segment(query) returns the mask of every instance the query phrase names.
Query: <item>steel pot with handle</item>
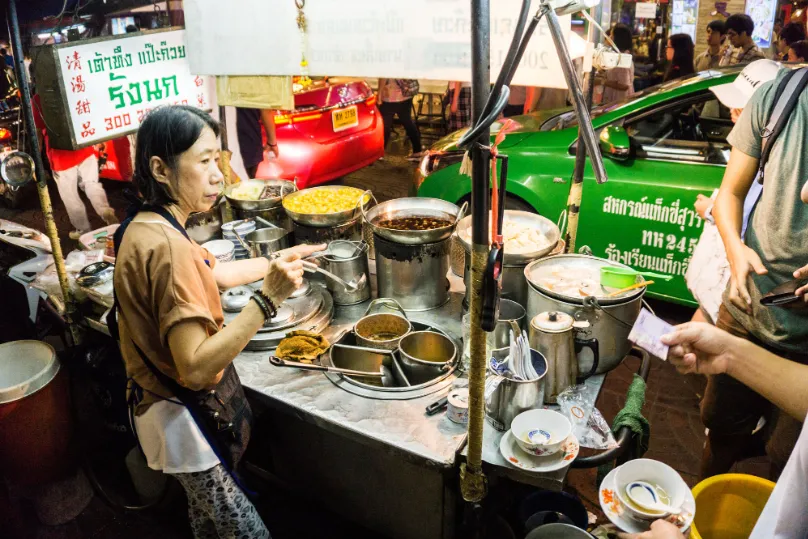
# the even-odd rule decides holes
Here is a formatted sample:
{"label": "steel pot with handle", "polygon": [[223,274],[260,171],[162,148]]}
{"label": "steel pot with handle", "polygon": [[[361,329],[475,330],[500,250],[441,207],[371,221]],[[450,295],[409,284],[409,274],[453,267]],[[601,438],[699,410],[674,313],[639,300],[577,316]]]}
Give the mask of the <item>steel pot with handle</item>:
{"label": "steel pot with handle", "polygon": [[[364,315],[354,326],[354,332],[356,336],[357,344],[364,347],[391,350],[398,348],[400,340],[412,331],[412,325],[400,305],[395,300],[387,298],[380,298],[371,302]],[[371,313],[377,306],[381,306],[398,311],[401,315],[389,313]]]}
{"label": "steel pot with handle", "polygon": [[252,258],[263,257],[269,258],[274,252],[290,247],[290,232],[281,228],[261,228],[248,233],[243,238],[234,228],[234,232],[240,244],[249,251]]}
{"label": "steel pot with handle", "polygon": [[[638,288],[610,298],[604,297],[615,290],[598,286],[601,266],[608,265],[624,268],[629,267],[612,261],[584,255],[564,254],[534,261],[525,268],[525,276],[529,285],[527,312],[530,320],[540,313],[553,311],[567,313],[577,322],[588,322],[590,326],[581,328],[577,331],[578,338],[597,341],[599,360],[595,373],[605,373],[617,367],[629,352],[632,346],[627,337],[640,312],[645,288]],[[589,371],[593,361],[585,351],[577,358],[580,370]]]}
{"label": "steel pot with handle", "polygon": [[408,379],[417,384],[422,383],[438,377],[451,369],[458,357],[456,344],[450,338],[443,334],[435,331],[416,331],[403,336],[399,344],[399,354],[403,369]]}

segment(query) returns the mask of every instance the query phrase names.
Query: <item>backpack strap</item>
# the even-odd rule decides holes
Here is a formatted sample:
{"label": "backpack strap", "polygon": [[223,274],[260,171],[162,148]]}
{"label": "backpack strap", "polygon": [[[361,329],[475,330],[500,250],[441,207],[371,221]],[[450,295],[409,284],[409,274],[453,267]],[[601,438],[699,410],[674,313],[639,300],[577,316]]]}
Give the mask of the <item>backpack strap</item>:
{"label": "backpack strap", "polygon": [[775,141],[787,124],[793,111],[796,107],[802,92],[808,83],[808,68],[802,68],[798,70],[791,70],[781,81],[776,89],[774,103],[768,122],[762,134],[761,156],[759,162],[759,168],[758,181],[762,184],[764,180],[764,171]]}

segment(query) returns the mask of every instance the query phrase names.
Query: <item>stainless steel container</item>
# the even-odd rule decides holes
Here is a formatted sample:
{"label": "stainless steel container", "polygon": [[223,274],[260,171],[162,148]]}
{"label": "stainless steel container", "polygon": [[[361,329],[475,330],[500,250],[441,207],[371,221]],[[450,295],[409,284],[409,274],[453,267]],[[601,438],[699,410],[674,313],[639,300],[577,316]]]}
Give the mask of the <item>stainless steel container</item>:
{"label": "stainless steel container", "polygon": [[189,236],[196,242],[201,244],[214,239],[221,238],[221,230],[222,220],[219,213],[219,209],[216,206],[205,212],[194,213],[189,216],[186,223],[186,230]]}
{"label": "stainless steel container", "polygon": [[488,334],[487,341],[491,349],[498,349],[510,347],[510,332],[513,331],[516,337],[524,329],[527,322],[526,317],[526,311],[519,303],[506,299],[500,299],[500,315],[493,332]]}
{"label": "stainless steel container", "polygon": [[423,311],[439,307],[448,301],[450,284],[448,278],[451,236],[439,242],[420,245],[404,245],[392,242],[374,234],[374,242],[376,254],[376,268],[378,293],[379,297],[393,298],[407,311]]}
{"label": "stainless steel container", "polygon": [[360,243],[358,254],[349,258],[342,258],[327,256],[320,259],[322,267],[347,282],[355,280],[359,283],[358,289],[351,291],[347,290],[344,286],[328,276],[325,277],[326,287],[331,292],[335,305],[352,305],[363,302],[369,299],[371,295],[371,288],[369,278],[370,274],[368,265],[367,250],[367,244]]}
{"label": "stainless steel container", "polygon": [[288,248],[290,244],[291,233],[281,228],[266,228],[255,230],[247,234],[242,239],[237,236],[243,247],[249,249],[251,258],[264,257],[268,257],[277,251]]}
{"label": "stainless steel container", "polygon": [[[281,205],[263,210],[247,210],[234,207],[232,210],[234,218],[239,219],[247,219],[260,217],[276,226],[284,229],[288,231],[292,231],[292,222]],[[256,221],[257,228],[264,228],[264,226],[260,221]]]}
{"label": "stainless steel container", "polygon": [[430,331],[418,331],[410,333],[402,338],[399,344],[399,352],[402,368],[410,381],[415,384],[420,384],[438,377],[450,370],[457,358],[457,348],[453,341],[441,333]]}
{"label": "stainless steel container", "polygon": [[[599,363],[595,373],[605,373],[617,367],[629,352],[632,346],[628,338],[631,329],[639,314],[645,289],[637,289],[614,298],[591,298],[564,296],[544,288],[541,283],[530,277],[541,264],[556,264],[564,272],[575,274],[576,270],[597,269],[604,265],[628,268],[622,264],[590,256],[569,254],[556,256],[534,261],[525,268],[525,275],[529,285],[527,312],[530,319],[543,312],[559,311],[571,315],[576,322],[588,322],[590,326],[581,328],[577,332],[577,337],[588,340],[595,339],[599,350]],[[580,354],[578,358],[579,368],[584,371],[590,370],[594,360]]]}
{"label": "stainless steel container", "polygon": [[[510,429],[511,423],[516,416],[525,411],[541,407],[544,403],[545,383],[545,377],[547,370],[547,360],[540,352],[531,349],[532,363],[540,378],[529,381],[519,381],[505,378],[485,402],[486,418],[493,427],[500,431],[506,431]],[[492,356],[500,361],[506,358],[509,354],[509,348],[492,351]],[[488,371],[491,376],[495,375],[489,366]]]}
{"label": "stainless steel container", "polygon": [[[365,312],[364,316],[358,320],[354,327],[357,344],[364,347],[392,350],[398,348],[400,339],[412,331],[412,325],[400,305],[394,300],[387,298],[380,298],[371,302]],[[385,307],[398,311],[401,315],[386,313],[371,313],[378,307]]]}
{"label": "stainless steel container", "polygon": [[[503,265],[501,297],[515,302],[523,307],[527,307],[528,293],[528,285],[524,276],[524,269],[527,264],[528,263],[513,265]],[[466,290],[463,306],[467,308],[470,299],[471,289],[470,285],[471,275],[470,265],[471,255],[468,251],[465,258],[466,264],[464,274],[464,283]]]}

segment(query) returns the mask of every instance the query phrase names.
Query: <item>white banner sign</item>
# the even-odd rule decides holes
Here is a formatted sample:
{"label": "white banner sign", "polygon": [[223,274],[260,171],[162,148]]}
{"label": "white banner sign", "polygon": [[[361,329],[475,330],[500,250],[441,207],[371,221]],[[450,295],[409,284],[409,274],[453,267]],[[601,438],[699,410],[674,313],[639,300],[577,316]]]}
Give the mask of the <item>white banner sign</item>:
{"label": "white banner sign", "polygon": [[101,41],[56,49],[61,72],[61,78],[76,144],[81,146],[127,134],[136,131],[146,113],[157,106],[171,104],[184,104],[210,110],[213,91],[213,81],[207,77],[192,75],[187,56],[184,29]]}
{"label": "white banner sign", "polygon": [[[315,76],[337,76],[401,78],[471,81],[471,21],[469,0],[339,0],[307,0],[303,11],[307,24],[307,40],[303,39],[297,24],[298,11],[294,1],[236,0],[223,10],[221,0],[184,0],[184,10],[192,72],[210,75],[296,75],[302,73],[300,64],[305,41],[309,75]],[[545,20],[536,29],[513,81],[517,85],[565,88],[566,82]],[[491,81],[495,80],[508,50],[522,2],[518,0],[495,0],[491,10]],[[567,37],[570,33],[570,16],[559,19]],[[582,56],[584,47],[576,47],[573,53]],[[538,2],[534,2],[531,17],[538,8]]]}
{"label": "white banner sign", "polygon": [[642,18],[651,19],[656,18],[657,8],[657,4],[654,2],[638,2],[635,6],[635,18]]}

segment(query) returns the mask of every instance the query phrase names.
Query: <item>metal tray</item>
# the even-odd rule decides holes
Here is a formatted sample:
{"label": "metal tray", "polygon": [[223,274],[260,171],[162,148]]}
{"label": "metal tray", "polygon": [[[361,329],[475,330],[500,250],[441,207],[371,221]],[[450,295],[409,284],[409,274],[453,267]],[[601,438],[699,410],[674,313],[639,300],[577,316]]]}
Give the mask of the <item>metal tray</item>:
{"label": "metal tray", "polygon": [[[359,203],[353,208],[343,211],[324,214],[307,214],[294,212],[287,207],[286,201],[317,190],[328,190],[333,191],[347,187],[334,185],[332,186],[320,186],[296,191],[284,197],[283,206],[289,217],[294,221],[302,225],[317,227],[328,227],[341,225],[352,221],[359,216],[360,211]],[[367,196],[367,201],[361,205],[365,208],[370,202],[371,196],[363,193],[362,197]]]}
{"label": "metal tray", "polygon": [[[508,244],[505,242],[504,265],[522,265],[545,256],[553,251],[560,239],[560,231],[558,226],[548,219],[535,213],[513,210],[505,210],[505,219],[530,226],[537,229],[548,238],[550,243],[547,247],[526,253],[513,254],[508,252]],[[466,216],[458,224],[456,230],[458,240],[467,254],[471,253],[471,244],[462,236],[471,226],[471,216]],[[491,218],[489,214],[489,224]]]}
{"label": "metal tray", "polygon": [[[271,209],[280,205],[284,197],[297,191],[295,184],[290,181],[279,179],[252,179],[225,187],[224,195],[227,200],[233,207],[244,210],[259,211]],[[282,195],[259,200],[246,200],[234,198],[230,195],[235,187],[236,188],[244,183],[252,183],[265,185],[280,186]]]}
{"label": "metal tray", "polygon": [[[419,245],[438,242],[450,238],[458,223],[458,218],[462,218],[461,209],[455,204],[437,198],[413,197],[394,199],[378,204],[363,214],[366,221],[376,234],[385,239],[396,243],[408,245]],[[429,230],[396,230],[377,226],[380,221],[388,219],[403,218],[407,217],[431,217],[441,219],[453,219],[452,225]]]}

